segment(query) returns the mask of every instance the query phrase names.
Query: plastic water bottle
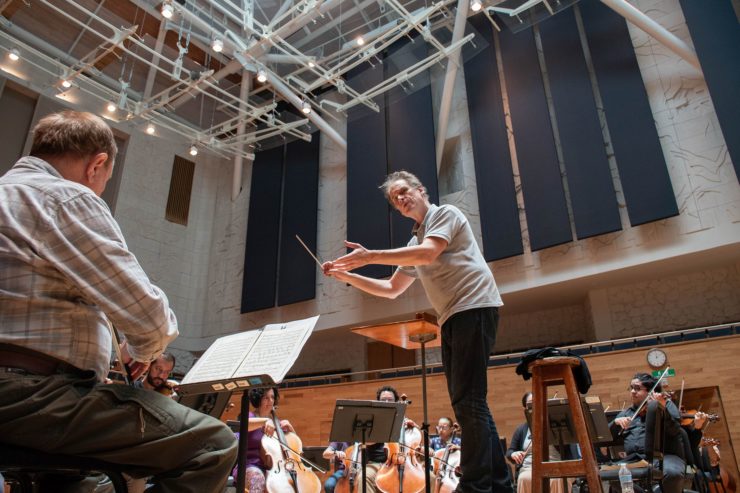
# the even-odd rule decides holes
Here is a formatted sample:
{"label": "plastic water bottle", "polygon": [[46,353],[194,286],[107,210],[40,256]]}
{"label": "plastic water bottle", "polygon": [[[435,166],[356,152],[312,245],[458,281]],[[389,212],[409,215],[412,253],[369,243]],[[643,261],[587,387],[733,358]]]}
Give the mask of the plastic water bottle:
{"label": "plastic water bottle", "polygon": [[622,463],[619,472],[619,479],[622,493],[634,493],[633,483],[631,471],[627,467],[625,463]]}

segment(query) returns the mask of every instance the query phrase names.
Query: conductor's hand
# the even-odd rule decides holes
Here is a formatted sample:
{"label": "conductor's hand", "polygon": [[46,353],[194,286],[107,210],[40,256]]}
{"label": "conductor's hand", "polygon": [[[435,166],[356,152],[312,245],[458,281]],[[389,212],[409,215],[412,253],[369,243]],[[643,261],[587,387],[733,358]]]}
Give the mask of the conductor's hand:
{"label": "conductor's hand", "polygon": [[514,463],[518,465],[522,463],[526,455],[527,454],[523,451],[517,451],[512,453],[511,458]]}
{"label": "conductor's hand", "polygon": [[368,264],[371,260],[371,253],[359,243],[355,243],[345,240],[345,245],[354,250],[332,262],[333,265],[331,269],[333,271],[337,271],[348,272]]}
{"label": "conductor's hand", "polygon": [[148,362],[146,363],[133,360],[128,350],[126,340],[120,344],[122,363],[128,367],[129,371],[131,377],[134,381],[138,379],[148,370],[150,363]]}
{"label": "conductor's hand", "polygon": [[632,418],[630,417],[620,417],[622,418],[617,418],[615,419],[615,423],[621,427],[623,429],[627,429],[630,425]]}

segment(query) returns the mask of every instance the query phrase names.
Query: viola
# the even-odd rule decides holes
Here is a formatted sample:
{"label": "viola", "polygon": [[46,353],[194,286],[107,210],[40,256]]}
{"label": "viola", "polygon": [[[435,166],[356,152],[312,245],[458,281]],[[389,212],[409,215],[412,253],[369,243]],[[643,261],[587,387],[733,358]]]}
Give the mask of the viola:
{"label": "viola", "polygon": [[444,448],[435,452],[434,473],[436,478],[435,482],[434,493],[453,493],[459,482],[459,475],[455,472],[459,465],[461,453],[459,449],[453,446],[453,442],[456,435],[459,430],[459,425],[453,422],[452,429],[452,433],[448,443]]}
{"label": "viola", "polygon": [[321,482],[314,472],[304,465],[304,460],[301,456],[302,452],[302,442],[296,433],[283,431],[274,408],[271,412],[271,419],[275,427],[275,436],[264,435],[261,442],[262,449],[266,457],[265,463],[269,465],[266,478],[266,488],[269,493],[321,493]]}
{"label": "viola", "polygon": [[[682,410],[680,417],[681,417],[681,426],[689,426],[694,423],[695,415],[700,411],[691,409],[692,410]],[[714,423],[720,420],[719,414],[706,413],[707,417],[707,422]]]}
{"label": "viola", "polygon": [[[387,460],[381,467],[376,476],[376,487],[384,493],[419,493],[425,486],[424,466],[417,461],[415,450],[421,443],[421,433],[418,428],[405,426],[398,443],[387,443],[385,447],[387,454]],[[406,396],[402,395],[400,400],[405,401]]]}

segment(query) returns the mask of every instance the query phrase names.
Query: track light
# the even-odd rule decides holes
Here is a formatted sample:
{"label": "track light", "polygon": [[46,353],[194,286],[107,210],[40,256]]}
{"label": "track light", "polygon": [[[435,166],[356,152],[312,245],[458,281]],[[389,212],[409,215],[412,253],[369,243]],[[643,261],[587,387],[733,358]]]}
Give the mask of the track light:
{"label": "track light", "polygon": [[18,49],[16,48],[12,48],[14,49],[11,49],[8,55],[8,56],[11,61],[18,61],[20,58],[20,54]]}
{"label": "track light", "polygon": [[152,135],[154,134],[156,129],[154,125],[150,123],[150,124],[147,125],[146,129],[146,133],[150,135]]}
{"label": "track light", "polygon": [[107,111],[111,113],[115,111],[117,107],[114,103],[110,102],[107,105]]}
{"label": "track light", "polygon": [[198,150],[195,144],[192,144],[189,150],[189,154],[194,157],[195,156],[198,154]]}
{"label": "track light", "polygon": [[476,12],[480,11],[482,7],[482,3],[481,0],[471,0],[470,3],[470,7],[472,11]]}
{"label": "track light", "polygon": [[310,104],[305,98],[302,102],[301,107],[301,111],[305,114],[307,115],[311,113],[312,109]]}
{"label": "track light", "polygon": [[257,76],[257,80],[261,83],[265,83],[267,81],[267,77],[266,73],[264,69],[259,69],[258,72]]}
{"label": "track light", "polygon": [[161,13],[163,17],[167,19],[171,19],[173,17],[174,13],[174,9],[172,5],[171,0],[165,0],[162,5],[161,9]]}
{"label": "track light", "polygon": [[314,68],[316,66],[314,62],[309,60],[308,65],[310,68]]}
{"label": "track light", "polygon": [[65,79],[64,79],[61,84],[65,89],[67,89],[71,88],[72,84],[69,80]]}
{"label": "track light", "polygon": [[212,43],[212,49],[217,53],[223,52],[222,51],[224,46],[223,43],[222,39],[218,37],[215,37]]}
{"label": "track light", "polygon": [[355,40],[358,46],[361,46],[365,44],[365,41],[363,37],[362,36],[358,36]]}

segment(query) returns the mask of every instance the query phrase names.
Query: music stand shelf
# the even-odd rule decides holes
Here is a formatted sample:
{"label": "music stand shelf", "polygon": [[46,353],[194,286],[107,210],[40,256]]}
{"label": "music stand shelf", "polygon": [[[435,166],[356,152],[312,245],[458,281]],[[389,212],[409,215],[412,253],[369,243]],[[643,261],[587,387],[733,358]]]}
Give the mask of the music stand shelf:
{"label": "music stand shelf", "polygon": [[431,493],[431,483],[429,474],[430,460],[428,455],[429,445],[429,429],[427,405],[427,395],[426,378],[427,374],[426,359],[426,348],[441,346],[440,330],[435,317],[425,313],[416,313],[416,319],[356,328],[351,331],[369,338],[407,349],[421,349],[422,377],[423,422],[421,426],[424,444],[425,484],[425,493]]}

